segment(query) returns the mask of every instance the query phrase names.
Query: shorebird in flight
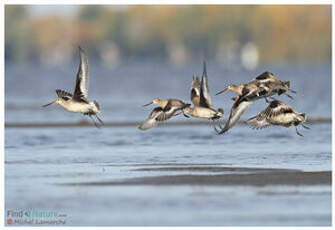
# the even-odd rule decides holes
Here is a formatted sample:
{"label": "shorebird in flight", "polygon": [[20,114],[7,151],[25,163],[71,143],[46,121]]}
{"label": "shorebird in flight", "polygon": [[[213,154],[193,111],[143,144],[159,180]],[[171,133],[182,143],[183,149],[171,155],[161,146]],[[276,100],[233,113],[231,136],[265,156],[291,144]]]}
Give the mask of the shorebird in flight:
{"label": "shorebird in flight", "polygon": [[217,93],[216,95],[220,94],[229,90],[234,91],[238,96],[232,98],[235,102],[232,107],[229,118],[224,127],[219,132],[215,127],[215,131],[219,134],[222,134],[226,132],[235,125],[242,115],[251,104],[258,99],[265,98],[266,102],[270,102],[266,99],[269,98],[273,99],[272,96],[276,94],[280,95],[284,94],[293,99],[287,92],[289,91],[295,93],[295,91],[290,89],[290,82],[288,81],[284,82],[280,80],[273,74],[269,72],[264,72],[251,81],[250,82],[238,85],[230,85],[225,89]]}
{"label": "shorebird in flight", "polygon": [[182,110],[190,106],[191,105],[183,102],[183,101],[176,99],[167,99],[161,100],[157,98],[156,97],[153,101],[143,106],[148,106],[152,104],[157,104],[158,106],[152,110],[152,111],[149,116],[145,121],[140,124],[138,128],[141,130],[146,130],[152,128],[157,125],[161,122],[169,119],[176,114],[177,111]]}
{"label": "shorebird in flight", "polygon": [[303,124],[306,121],[307,117],[305,113],[299,113],[290,106],[289,105],[277,100],[274,100],[269,103],[268,107],[257,115],[247,120],[247,122],[252,128],[256,129],[260,129],[268,127],[272,125],[281,126],[288,128],[294,125],[296,130],[297,135],[303,136],[297,129],[298,124],[307,129],[311,129]]}
{"label": "shorebird in flight", "polygon": [[188,107],[184,109],[183,108],[183,112],[197,118],[207,118],[213,120],[215,120],[223,117],[224,113],[223,109],[220,108],[216,110],[212,106],[210,94],[208,86],[208,79],[206,67],[206,63],[204,62],[203,70],[203,74],[200,82],[199,77],[193,77],[191,92],[191,100],[194,106],[192,109],[192,107]]}
{"label": "shorebird in flight", "polygon": [[[70,112],[79,113],[89,116],[93,121],[96,127],[99,127],[104,124],[102,120],[97,116],[100,112],[100,107],[97,101],[90,102],[88,99],[88,85],[89,81],[88,62],[87,56],[84,51],[80,46],[79,48],[80,60],[79,69],[77,74],[76,83],[73,95],[63,90],[57,89],[56,91],[58,98],[54,101],[42,106],[46,107],[53,104],[59,104],[65,109]],[[96,123],[92,116],[96,117],[101,124]]]}
{"label": "shorebird in flight", "polygon": [[216,94],[217,95],[225,92],[230,90],[234,92],[239,96],[244,99],[245,98],[248,100],[255,100],[263,98],[268,102],[267,98],[272,96],[276,94],[279,95],[284,94],[293,100],[293,97],[287,93],[289,91],[293,93],[297,92],[291,89],[290,88],[290,81],[282,81],[272,73],[266,71],[248,83],[244,83],[239,85],[228,85],[228,87],[221,91]]}

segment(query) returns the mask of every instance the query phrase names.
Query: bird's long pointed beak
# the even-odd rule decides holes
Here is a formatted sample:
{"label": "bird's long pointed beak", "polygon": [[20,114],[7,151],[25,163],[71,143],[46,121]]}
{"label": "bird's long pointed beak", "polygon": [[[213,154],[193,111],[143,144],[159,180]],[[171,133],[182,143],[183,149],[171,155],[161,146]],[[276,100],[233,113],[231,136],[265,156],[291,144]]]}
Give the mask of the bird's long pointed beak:
{"label": "bird's long pointed beak", "polygon": [[44,105],[42,105],[42,107],[46,107],[56,103],[56,100],[54,101]]}
{"label": "bird's long pointed beak", "polygon": [[215,94],[218,95],[227,91],[228,89],[229,88],[225,88],[225,89]]}
{"label": "bird's long pointed beak", "polygon": [[143,107],[148,106],[154,103],[152,102],[149,103],[144,105],[143,106]]}
{"label": "bird's long pointed beak", "polygon": [[297,93],[295,90],[289,89],[289,91],[295,94]]}

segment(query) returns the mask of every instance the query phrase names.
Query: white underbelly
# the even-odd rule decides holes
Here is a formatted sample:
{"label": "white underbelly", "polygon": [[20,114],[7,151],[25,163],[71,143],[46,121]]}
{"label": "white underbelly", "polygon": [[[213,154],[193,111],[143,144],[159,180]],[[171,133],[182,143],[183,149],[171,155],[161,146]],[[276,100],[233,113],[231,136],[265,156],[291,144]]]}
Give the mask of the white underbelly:
{"label": "white underbelly", "polygon": [[63,106],[67,111],[77,113],[87,113],[91,110],[93,109],[91,105],[89,104],[84,103],[80,103],[74,102],[76,103],[70,103],[66,105]]}
{"label": "white underbelly", "polygon": [[290,113],[288,114],[282,114],[275,116],[271,119],[269,120],[272,124],[279,125],[284,125],[289,124],[293,122],[294,122],[295,118],[294,120],[295,115]]}
{"label": "white underbelly", "polygon": [[194,111],[192,115],[195,117],[202,118],[212,118],[216,113],[216,112],[212,110],[207,108],[197,107],[194,110]]}

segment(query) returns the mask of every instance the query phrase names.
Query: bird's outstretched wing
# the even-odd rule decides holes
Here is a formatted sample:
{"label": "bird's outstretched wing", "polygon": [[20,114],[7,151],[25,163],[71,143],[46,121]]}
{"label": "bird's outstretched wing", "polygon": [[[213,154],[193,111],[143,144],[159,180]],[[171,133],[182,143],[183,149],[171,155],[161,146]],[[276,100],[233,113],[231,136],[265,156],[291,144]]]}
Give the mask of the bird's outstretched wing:
{"label": "bird's outstretched wing", "polygon": [[157,107],[155,108],[154,108],[147,119],[140,124],[138,128],[141,130],[145,130],[150,129],[158,125],[159,121],[155,119],[163,113],[163,109],[161,107]]}
{"label": "bird's outstretched wing", "polygon": [[253,117],[247,120],[247,123],[254,129],[260,129],[265,128],[271,126],[271,123],[268,122],[266,118],[266,115],[264,113],[264,111],[262,112],[256,116]]}
{"label": "bird's outstretched wing", "polygon": [[265,83],[274,82],[281,81],[272,73],[267,71],[263,73],[256,77],[255,80],[256,80],[261,83]]}
{"label": "bird's outstretched wing", "polygon": [[79,46],[80,62],[79,67],[77,75],[73,98],[76,100],[81,101],[88,102],[88,90],[89,80],[88,63],[88,59],[86,54],[84,50],[80,47]]}
{"label": "bird's outstretched wing", "polygon": [[206,62],[204,62],[203,67],[203,73],[201,81],[200,101],[200,105],[201,107],[212,108],[211,98],[210,96],[210,92],[208,86],[208,77],[206,67]]}
{"label": "bird's outstretched wing", "polygon": [[276,100],[272,101],[271,101],[269,105],[264,111],[265,116],[268,118],[270,118],[276,116],[280,114],[284,114],[296,112],[292,109],[292,107],[280,101]]}
{"label": "bird's outstretched wing", "polygon": [[194,106],[200,106],[200,94],[201,88],[200,81],[198,77],[193,77],[192,84],[191,93],[190,97],[191,95],[191,100]]}
{"label": "bird's outstretched wing", "polygon": [[169,119],[181,108],[179,108],[169,105],[169,102],[168,104],[164,109],[160,107],[157,107],[153,109],[149,116],[145,121],[140,124],[138,128],[141,130],[146,130],[154,127],[160,123],[161,122]]}
{"label": "bird's outstretched wing", "polygon": [[222,134],[226,132],[235,125],[245,111],[253,102],[254,101],[241,100],[240,97],[237,97],[234,104],[233,104],[228,121],[226,122],[224,128],[217,134]]}
{"label": "bird's outstretched wing", "polygon": [[61,98],[66,101],[71,99],[73,96],[72,94],[67,92],[63,90],[58,89],[57,88],[56,93],[59,98]]}
{"label": "bird's outstretched wing", "polygon": [[260,82],[253,81],[252,84],[248,84],[246,88],[245,86],[242,91],[242,95],[240,96],[240,100],[247,100],[252,101],[265,97],[269,94],[270,89],[264,84],[258,83]]}

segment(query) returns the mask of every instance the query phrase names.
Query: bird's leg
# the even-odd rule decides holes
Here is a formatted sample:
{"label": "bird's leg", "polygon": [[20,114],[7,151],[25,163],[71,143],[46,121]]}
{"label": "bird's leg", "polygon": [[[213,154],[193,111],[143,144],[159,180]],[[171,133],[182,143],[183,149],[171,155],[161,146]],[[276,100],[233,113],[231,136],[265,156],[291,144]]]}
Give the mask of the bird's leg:
{"label": "bird's leg", "polygon": [[311,128],[303,124],[301,124],[303,128],[308,129],[309,129]]}
{"label": "bird's leg", "polygon": [[99,118],[97,114],[95,114],[96,117],[99,122],[103,125],[104,125],[104,122]]}
{"label": "bird's leg", "polygon": [[294,99],[291,95],[287,94],[285,94],[286,96],[293,100]]}
{"label": "bird's leg", "polygon": [[93,120],[94,124],[97,128],[101,128],[101,125],[96,122],[93,118],[93,117],[90,118]]}
{"label": "bird's leg", "polygon": [[183,110],[181,111],[180,112],[173,115],[173,116],[177,116],[181,114],[182,114],[186,117],[189,118],[189,116],[185,114]]}
{"label": "bird's leg", "polygon": [[97,128],[101,128],[100,127],[93,118],[92,115],[89,115],[89,116],[92,120],[94,124]]}
{"label": "bird's leg", "polygon": [[185,114],[183,110],[182,109],[182,114],[185,116],[183,117],[190,118],[189,116]]}
{"label": "bird's leg", "polygon": [[269,101],[266,96],[265,99],[266,103],[269,103]]}
{"label": "bird's leg", "polygon": [[304,137],[303,136],[301,133],[300,134],[297,128],[297,126],[295,126],[297,135]]}

